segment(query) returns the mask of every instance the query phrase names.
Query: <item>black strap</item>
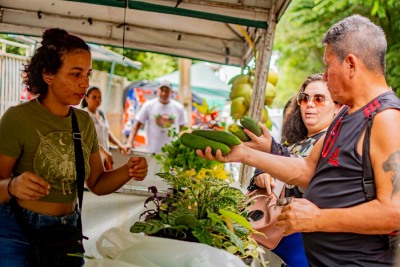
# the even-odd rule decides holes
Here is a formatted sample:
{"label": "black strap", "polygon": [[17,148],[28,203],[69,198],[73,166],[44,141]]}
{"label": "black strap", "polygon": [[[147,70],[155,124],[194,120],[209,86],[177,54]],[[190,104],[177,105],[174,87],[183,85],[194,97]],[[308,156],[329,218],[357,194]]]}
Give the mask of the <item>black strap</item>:
{"label": "black strap", "polygon": [[374,175],[371,162],[370,153],[370,140],[371,130],[373,119],[377,112],[373,112],[375,113],[371,113],[368,119],[363,142],[362,160],[363,180],[363,184],[365,195],[366,195],[367,201],[372,201],[370,200],[376,199],[376,189]]}
{"label": "black strap", "polygon": [[77,120],[74,110],[71,107],[72,129],[72,134],[74,142],[75,158],[76,167],[77,181],[78,194],[79,204],[79,208],[81,211],[82,207],[83,196],[84,186],[85,173],[84,160],[83,153],[82,149],[81,140],[82,139]]}
{"label": "black strap", "polygon": [[397,108],[390,106],[384,106],[382,105],[369,115],[368,117],[363,144],[362,160],[363,176],[363,182],[364,190],[367,200],[370,201],[376,198],[376,191],[375,180],[371,162],[370,153],[370,141],[371,131],[373,120],[376,114],[386,109],[391,108]]}

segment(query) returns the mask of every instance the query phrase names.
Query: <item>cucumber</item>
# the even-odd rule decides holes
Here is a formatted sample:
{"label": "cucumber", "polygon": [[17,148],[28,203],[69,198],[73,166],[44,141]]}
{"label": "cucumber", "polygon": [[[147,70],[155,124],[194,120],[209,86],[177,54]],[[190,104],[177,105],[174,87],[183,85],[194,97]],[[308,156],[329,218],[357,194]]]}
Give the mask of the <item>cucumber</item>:
{"label": "cucumber", "polygon": [[245,116],[240,119],[240,121],[241,125],[245,128],[249,130],[257,136],[259,136],[258,137],[262,135],[262,131],[260,126],[259,125],[257,121],[256,121],[252,118]]}
{"label": "cucumber", "polygon": [[228,131],[230,132],[239,138],[241,141],[246,142],[251,140],[249,136],[243,131],[243,127],[236,124],[237,123],[233,123],[228,126]]}
{"label": "cucumber", "polygon": [[190,133],[204,137],[211,140],[223,143],[229,146],[235,146],[241,144],[241,140],[237,137],[229,132],[216,130],[195,130]]}
{"label": "cucumber", "polygon": [[221,150],[223,156],[230,152],[230,148],[225,144],[216,141],[210,140],[201,136],[194,134],[188,133],[184,133],[179,138],[181,143],[185,146],[194,149],[200,149],[204,152],[207,146],[211,147],[212,151],[212,154],[215,155],[217,151],[217,150]]}

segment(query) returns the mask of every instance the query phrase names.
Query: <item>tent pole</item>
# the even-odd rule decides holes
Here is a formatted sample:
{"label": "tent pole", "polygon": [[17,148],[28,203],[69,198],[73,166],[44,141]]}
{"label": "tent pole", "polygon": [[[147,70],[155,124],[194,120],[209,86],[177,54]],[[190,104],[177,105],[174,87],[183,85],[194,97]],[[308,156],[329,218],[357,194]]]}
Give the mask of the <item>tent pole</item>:
{"label": "tent pole", "polygon": [[192,99],[190,75],[190,69],[192,62],[190,59],[181,58],[180,57],[178,61],[179,65],[180,81],[179,86],[180,84],[179,91],[179,100],[183,106],[187,117],[188,126],[192,126],[191,122],[192,112]]}
{"label": "tent pole", "polygon": [[103,110],[106,114],[109,101],[110,93],[111,89],[111,85],[114,72],[115,66],[115,62],[113,59],[109,75],[107,88],[106,95],[105,104]]}
{"label": "tent pole", "polygon": [[[256,61],[255,77],[253,85],[253,92],[251,100],[249,107],[249,116],[253,118],[258,121],[261,119],[262,111],[264,107],[265,91],[269,69],[269,64],[272,53],[273,44],[276,25],[276,16],[274,12],[275,5],[274,3],[270,10],[267,30],[260,29],[260,38],[256,45],[256,50],[258,53]],[[240,181],[242,188],[246,188],[252,176],[251,172],[253,168],[249,166],[242,164],[240,172]]]}

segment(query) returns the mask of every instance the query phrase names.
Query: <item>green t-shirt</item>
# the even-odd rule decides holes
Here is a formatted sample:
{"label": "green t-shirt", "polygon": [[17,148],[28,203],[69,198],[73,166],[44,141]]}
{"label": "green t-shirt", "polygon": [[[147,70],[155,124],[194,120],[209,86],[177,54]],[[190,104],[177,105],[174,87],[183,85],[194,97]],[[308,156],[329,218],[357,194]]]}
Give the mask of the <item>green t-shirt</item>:
{"label": "green t-shirt", "polygon": [[[66,203],[74,201],[77,196],[76,171],[74,145],[72,135],[72,125],[71,116],[65,117],[60,117],[51,113],[43,107],[37,99],[35,99],[14,107],[11,107],[5,112],[0,121],[0,153],[17,159],[13,172],[14,177],[19,175],[26,171],[32,172],[47,180],[51,186],[50,194],[40,199],[41,201]],[[74,109],[78,122],[80,132],[82,136],[82,147],[85,163],[85,179],[88,178],[90,171],[89,158],[91,154],[97,152],[99,149],[96,132],[92,121],[87,112],[78,109]]]}

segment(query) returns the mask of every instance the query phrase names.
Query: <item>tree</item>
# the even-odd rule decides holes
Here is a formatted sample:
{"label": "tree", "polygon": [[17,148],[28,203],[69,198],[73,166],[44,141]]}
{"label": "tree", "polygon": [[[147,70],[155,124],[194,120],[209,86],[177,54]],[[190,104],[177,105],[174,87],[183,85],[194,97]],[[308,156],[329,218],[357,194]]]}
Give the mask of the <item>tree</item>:
{"label": "tree", "polygon": [[324,48],[321,43],[323,35],[334,23],[352,14],[359,14],[368,17],[375,23],[381,26],[385,33],[388,41],[387,64],[387,68],[386,72],[388,84],[395,90],[398,96],[400,96],[400,59],[400,2],[395,0],[347,0],[343,1],[329,0],[293,0],[285,13],[277,25],[276,37],[274,46],[274,50],[279,51],[280,58],[276,61],[279,68],[280,77],[280,81],[277,86],[278,91],[283,93],[277,95],[276,101],[277,105],[282,106],[290,97],[296,93],[300,85],[307,75],[311,73],[320,72],[324,72],[323,57]]}

